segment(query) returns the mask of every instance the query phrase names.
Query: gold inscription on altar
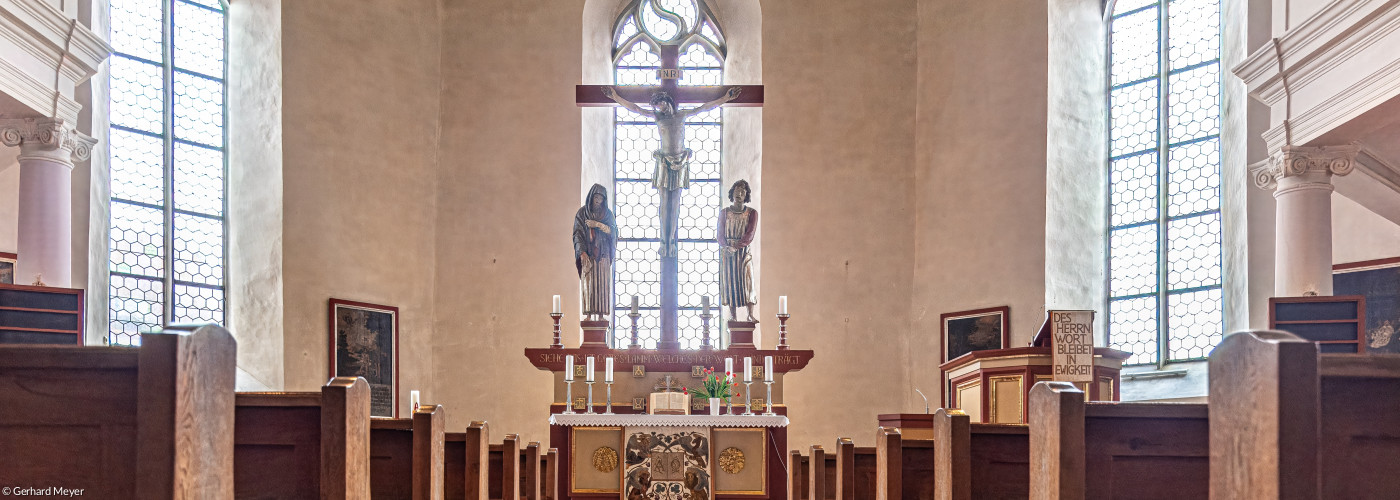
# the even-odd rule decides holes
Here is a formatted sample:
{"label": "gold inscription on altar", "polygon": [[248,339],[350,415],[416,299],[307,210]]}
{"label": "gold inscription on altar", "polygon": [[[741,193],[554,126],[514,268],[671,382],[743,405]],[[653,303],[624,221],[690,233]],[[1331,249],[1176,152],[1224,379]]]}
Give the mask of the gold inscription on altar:
{"label": "gold inscription on altar", "polygon": [[582,378],[586,376],[585,371],[586,366],[582,364],[578,364],[574,366],[574,374],[575,378]]}
{"label": "gold inscription on altar", "polygon": [[635,411],[646,411],[646,397],[633,397],[632,400],[632,409]]}
{"label": "gold inscription on altar", "polygon": [[646,373],[646,367],[643,365],[634,365],[632,370],[632,374],[634,378],[641,378],[645,377]]}
{"label": "gold inscription on altar", "polygon": [[766,403],[765,399],[761,398],[751,398],[749,406],[750,410],[755,412],[764,411],[766,410]]}
{"label": "gold inscription on altar", "polygon": [[702,378],[704,375],[705,366],[691,366],[691,378]]}
{"label": "gold inscription on altar", "polygon": [[576,398],[573,403],[573,410],[585,410],[585,398]]}

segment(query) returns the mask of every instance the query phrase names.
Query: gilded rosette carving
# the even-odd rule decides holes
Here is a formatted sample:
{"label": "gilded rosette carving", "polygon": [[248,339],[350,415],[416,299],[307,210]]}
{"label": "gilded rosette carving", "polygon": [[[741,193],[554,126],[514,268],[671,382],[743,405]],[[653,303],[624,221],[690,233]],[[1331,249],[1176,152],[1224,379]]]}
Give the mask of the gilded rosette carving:
{"label": "gilded rosette carving", "polygon": [[1339,146],[1309,147],[1286,146],[1252,168],[1251,176],[1256,186],[1265,189],[1275,189],[1281,179],[1309,174],[1326,174],[1342,176],[1347,175],[1354,170],[1356,157],[1360,150],[1358,144]]}
{"label": "gilded rosette carving", "polygon": [[619,463],[619,456],[616,450],[610,447],[604,446],[596,449],[593,454],[592,459],[592,465],[598,472],[607,473],[615,471]]}
{"label": "gilded rosette carving", "polygon": [[729,447],[720,452],[718,463],[721,469],[727,473],[732,474],[737,474],[743,470],[746,464],[746,457],[742,450],[734,447]]}

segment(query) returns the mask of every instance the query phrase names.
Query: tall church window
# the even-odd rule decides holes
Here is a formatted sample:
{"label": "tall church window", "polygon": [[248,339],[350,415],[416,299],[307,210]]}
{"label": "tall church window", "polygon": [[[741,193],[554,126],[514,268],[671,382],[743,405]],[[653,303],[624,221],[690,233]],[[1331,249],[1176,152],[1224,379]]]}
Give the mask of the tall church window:
{"label": "tall church window", "polygon": [[[614,346],[626,346],[630,341],[630,306],[633,295],[639,297],[639,338],[644,347],[654,348],[660,339],[660,297],[661,289],[659,195],[650,183],[654,164],[652,153],[660,146],[654,121],[619,107],[614,110],[614,174],[615,212],[619,229],[615,274]],[[614,86],[658,85],[657,70],[662,67],[663,57],[676,57],[682,71],[681,86],[711,86],[723,84],[724,36],[708,7],[695,0],[635,0],[618,16],[613,33]],[[693,116],[686,120],[686,147],[694,150],[689,188],[684,192],[679,213],[678,339],[684,349],[700,348],[702,335],[701,308],[704,295],[718,308],[719,280],[716,217],[724,203],[725,192],[720,186],[723,130],[722,108]],[[711,338],[720,338],[717,318],[711,322]]]}
{"label": "tall church window", "polygon": [[141,332],[156,330],[168,322],[225,322],[226,195],[226,7],[221,0],[110,0],[111,42],[116,52],[110,58],[110,120],[109,137],[111,176],[109,343],[136,345]]}
{"label": "tall church window", "polygon": [[1221,63],[1221,9],[1219,0],[1117,0],[1110,22],[1108,83],[1109,145],[1108,276],[1109,345],[1132,353],[1129,364],[1147,364],[1204,358],[1223,335],[1222,259],[1220,197]]}

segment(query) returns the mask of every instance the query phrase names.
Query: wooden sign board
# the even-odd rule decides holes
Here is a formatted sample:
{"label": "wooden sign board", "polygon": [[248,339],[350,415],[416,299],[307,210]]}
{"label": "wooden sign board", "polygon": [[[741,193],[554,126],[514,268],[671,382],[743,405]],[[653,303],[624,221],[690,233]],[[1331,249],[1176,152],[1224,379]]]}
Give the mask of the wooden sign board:
{"label": "wooden sign board", "polygon": [[1049,322],[1050,343],[1053,355],[1053,380],[1075,382],[1093,382],[1093,329],[1095,312],[1090,310],[1076,310],[1074,311],[1049,311]]}

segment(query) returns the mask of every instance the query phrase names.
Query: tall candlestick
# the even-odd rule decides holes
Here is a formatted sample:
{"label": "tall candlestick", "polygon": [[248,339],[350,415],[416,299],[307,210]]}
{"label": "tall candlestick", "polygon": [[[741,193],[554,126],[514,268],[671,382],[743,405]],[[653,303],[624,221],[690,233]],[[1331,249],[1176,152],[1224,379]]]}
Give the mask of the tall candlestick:
{"label": "tall candlestick", "polygon": [[560,295],[553,295],[552,300],[552,314],[562,314],[561,299]]}
{"label": "tall candlestick", "polygon": [[778,306],[778,314],[788,314],[788,305],[787,296],[780,296]]}
{"label": "tall candlestick", "polygon": [[765,382],[770,383],[774,381],[773,368],[773,356],[765,356],[765,360],[764,364],[765,370]]}
{"label": "tall candlestick", "polygon": [[752,357],[744,357],[744,381],[747,385],[747,383],[752,383]]}
{"label": "tall candlestick", "polygon": [[613,383],[614,358],[610,356],[605,359],[605,382],[610,384]]}
{"label": "tall candlestick", "polygon": [[595,381],[595,364],[593,356],[589,356],[586,360],[586,382],[591,383]]}
{"label": "tall candlestick", "polygon": [[565,360],[566,369],[564,375],[564,380],[567,382],[574,382],[574,359],[573,355],[566,355]]}

